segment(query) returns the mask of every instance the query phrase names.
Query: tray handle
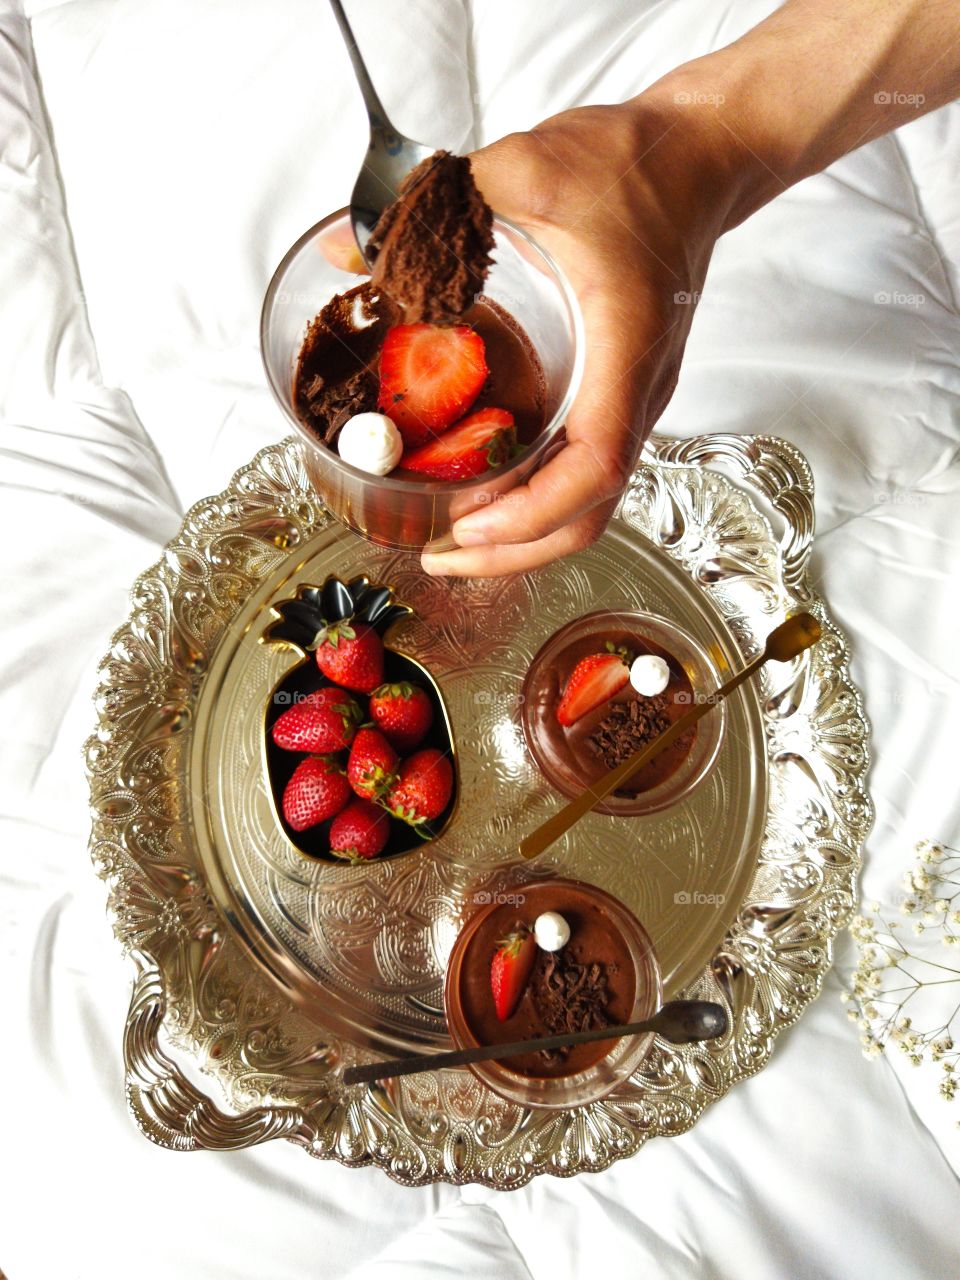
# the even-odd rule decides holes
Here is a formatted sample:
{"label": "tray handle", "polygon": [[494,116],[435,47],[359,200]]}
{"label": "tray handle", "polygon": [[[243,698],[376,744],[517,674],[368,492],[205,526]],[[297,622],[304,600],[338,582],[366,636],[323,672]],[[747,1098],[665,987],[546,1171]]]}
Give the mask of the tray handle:
{"label": "tray handle", "polygon": [[127,1104],[140,1131],[158,1146],[180,1151],[207,1150],[237,1150],[282,1137],[308,1144],[311,1130],[304,1113],[292,1107],[257,1107],[235,1116],[224,1112],[185,1076],[158,1043],[166,1002],[160,970],[151,958],[141,951],[130,952],[138,971],[134,984],[123,1042]]}
{"label": "tray handle", "polygon": [[808,601],[812,596],[806,578],[815,529],[814,482],[810,466],[798,449],[779,437],[760,435],[710,434],[683,440],[668,439],[653,433],[647,447],[657,462],[685,465],[726,466],[742,481],[761,495],[782,518],[785,528],[780,540],[783,584],[798,601]]}

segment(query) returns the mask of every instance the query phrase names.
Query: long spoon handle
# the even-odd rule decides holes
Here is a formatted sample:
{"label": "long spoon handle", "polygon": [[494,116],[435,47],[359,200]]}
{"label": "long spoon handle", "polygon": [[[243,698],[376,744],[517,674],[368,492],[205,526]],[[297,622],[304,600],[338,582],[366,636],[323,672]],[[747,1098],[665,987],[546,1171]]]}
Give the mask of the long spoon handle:
{"label": "long spoon handle", "polygon": [[470,1048],[367,1064],[346,1069],[343,1076],[344,1085],[370,1083],[376,1080],[509,1057],[522,1054],[611,1039],[654,1031],[671,1042],[680,1043],[717,1038],[725,1033],[728,1023],[725,1008],[713,1002],[679,1000],[664,1004],[655,1015],[643,1021],[545,1037]]}
{"label": "long spoon handle", "polygon": [[702,698],[659,736],[599,779],[573,800],[559,810],[519,843],[519,853],[527,859],[537,856],[557,840],[598,803],[618,788],[640,768],[648,763],[750,677],[769,659],[784,661],[796,656],[819,639],[820,627],[816,619],[806,613],[793,616],[771,633],[762,652],[712,694]]}
{"label": "long spoon handle", "polygon": [[528,1053],[643,1033],[647,1031],[651,1020],[640,1022],[534,1039],[493,1045],[483,1045],[472,1048],[368,1064],[345,1069],[343,1077],[343,1084],[369,1083],[375,1080],[419,1073],[424,1071],[468,1065],[472,1063],[503,1058]]}
{"label": "long spoon handle", "polygon": [[357,81],[370,119],[371,129],[387,127],[392,128],[372,82],[340,0],[329,0],[349,54]]}

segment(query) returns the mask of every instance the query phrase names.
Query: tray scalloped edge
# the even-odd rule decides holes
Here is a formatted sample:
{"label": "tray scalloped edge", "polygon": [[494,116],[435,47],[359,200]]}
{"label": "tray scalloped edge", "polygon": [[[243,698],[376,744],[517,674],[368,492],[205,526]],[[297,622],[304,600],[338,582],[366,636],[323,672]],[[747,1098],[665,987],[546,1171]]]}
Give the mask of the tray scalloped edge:
{"label": "tray scalloped edge", "polygon": [[[833,938],[851,912],[860,853],[873,816],[865,788],[868,728],[859,694],[850,681],[846,643],[808,583],[807,568],[814,530],[812,475],[801,453],[776,437],[715,435],[676,441],[652,437],[620,511],[698,580],[722,611],[746,654],[756,643],[742,611],[743,592],[754,592],[762,614],[771,618],[801,604],[821,617],[825,636],[816,652],[764,692],[770,768],[795,777],[802,800],[788,816],[772,811],[751,892],[713,960],[689,991],[724,1001],[732,1014],[732,1034],[714,1045],[677,1048],[660,1043],[628,1086],[603,1102],[574,1112],[529,1114],[492,1096],[478,1121],[461,1073],[431,1074],[384,1087],[315,1090],[351,1052],[333,1040],[294,1045],[270,1042],[282,997],[258,976],[242,982],[242,960],[187,853],[177,789],[194,700],[222,626],[259,578],[330,519],[311,490],[294,440],[261,450],[221,494],[192,506],[178,537],[132,587],[130,619],[115,634],[101,668],[96,700],[99,726],[85,747],[94,818],[90,849],[97,872],[108,884],[112,927],[138,969],[123,1043],[128,1105],[143,1134],[160,1145],[179,1150],[244,1148],[279,1136],[350,1166],[377,1164],[401,1184],[477,1182],[499,1188],[518,1187],[544,1171],[559,1177],[606,1168],[656,1135],[688,1130],[706,1106],[767,1063],[775,1038],[815,997],[831,964]],[[226,1047],[240,1017],[256,1046],[248,1050],[250,1107],[227,1111],[193,1083],[163,1045],[189,1053],[207,1049],[199,1009],[215,995]],[[772,571],[759,548],[739,541],[737,516],[749,502],[722,472],[770,505],[785,525]],[[269,1074],[307,1072],[309,1105],[279,1104],[269,1089]]]}

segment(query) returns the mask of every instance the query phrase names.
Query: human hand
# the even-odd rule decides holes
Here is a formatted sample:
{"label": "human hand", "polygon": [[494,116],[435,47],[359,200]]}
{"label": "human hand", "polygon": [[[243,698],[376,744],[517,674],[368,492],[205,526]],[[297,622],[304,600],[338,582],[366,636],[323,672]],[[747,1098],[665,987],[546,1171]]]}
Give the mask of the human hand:
{"label": "human hand", "polygon": [[677,68],[645,92],[621,106],[587,107],[561,113],[527,133],[508,136],[472,157],[477,183],[493,209],[525,227],[557,259],[579,296],[586,329],[586,364],[582,388],[567,420],[567,444],[556,457],[503,500],[462,516],[452,527],[459,550],[423,556],[424,568],[431,574],[490,575],[526,570],[588,545],[600,535],[631,472],[643,441],[672,395],[698,294],[717,238],[795,182],[820,171],[845,153],[958,96],[960,87],[960,8],[949,0],[789,0],[734,44]]}
{"label": "human hand", "polygon": [[[627,104],[573,109],[476,152],[472,159],[477,183],[494,209],[528,230],[557,259],[578,295],[587,333],[584,381],[566,422],[566,445],[549,463],[499,501],[462,515],[452,526],[458,549],[422,555],[430,574],[481,576],[527,570],[590,544],[604,529],[643,444],[674,390],[691,321],[716,239],[779,193],[866,142],[960,96],[960,8],[946,0],[830,0],[787,0],[774,13],[731,45],[683,65]],[[346,269],[359,270],[355,248],[327,254]],[[905,86],[893,94],[877,85]]]}
{"label": "human hand", "polygon": [[579,299],[587,338],[583,384],[566,422],[566,444],[550,462],[502,499],[461,517],[452,527],[459,549],[423,555],[423,567],[431,574],[486,576],[527,570],[589,545],[601,534],[634,467],[642,444],[673,393],[697,297],[726,211],[721,174],[703,132],[664,95],[651,94],[622,105],[580,108],[561,113],[527,133],[510,135],[471,156],[476,182],[493,209],[526,229],[560,264]]}

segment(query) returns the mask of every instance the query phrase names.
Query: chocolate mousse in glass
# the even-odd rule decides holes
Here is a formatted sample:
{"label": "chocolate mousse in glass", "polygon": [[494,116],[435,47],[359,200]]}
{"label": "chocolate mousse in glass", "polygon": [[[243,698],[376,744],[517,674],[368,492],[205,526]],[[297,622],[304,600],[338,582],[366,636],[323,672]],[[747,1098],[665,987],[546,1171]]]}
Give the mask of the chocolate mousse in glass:
{"label": "chocolate mousse in glass", "polygon": [[[295,377],[294,400],[300,418],[331,451],[335,449],[339,433],[351,416],[378,411],[379,382],[375,365],[388,330],[407,321],[398,308],[369,281],[333,298],[309,326],[299,357]],[[543,371],[529,338],[515,319],[497,302],[481,295],[464,314],[460,322],[471,327],[483,339],[489,373],[469,413],[493,406],[507,410],[514,418],[518,446],[530,446],[544,428],[546,391]],[[406,478],[414,484],[424,483],[420,477],[404,469],[402,456],[389,478]]]}
{"label": "chocolate mousse in glass", "polygon": [[[572,798],[668,729],[697,699],[709,696],[721,683],[711,658],[697,641],[666,619],[649,613],[603,609],[577,619],[552,635],[535,655],[523,684],[520,717],[527,746],[542,773],[559,791]],[[707,777],[719,753],[726,721],[722,703],[630,778],[622,787],[594,807],[595,812],[621,816],[638,816],[663,810],[686,796]]]}
{"label": "chocolate mousse in glass", "polygon": [[[468,159],[439,152],[423,161],[402,184],[398,200],[384,212],[367,249],[374,268],[371,278],[345,275],[322,251],[326,242],[342,245],[350,224],[345,210],[318,223],[294,245],[276,271],[266,294],[261,322],[262,355],[270,387],[301,440],[306,473],[334,516],[374,542],[398,548],[442,550],[454,546],[449,530],[456,519],[526,480],[561,444],[564,419],[578,387],[583,365],[582,325],[577,301],[559,269],[525,232],[493,214],[474,186]],[[399,391],[386,378],[384,345],[397,330],[416,326],[473,334],[477,362],[453,417],[410,432],[403,418],[419,411],[412,396],[424,385],[423,345]],[[448,443],[465,420],[497,410],[500,416],[491,440],[481,439],[464,469],[462,453],[455,453],[454,465],[426,470],[414,451],[437,440]],[[383,460],[381,473],[367,465],[366,438],[359,430],[360,417],[373,442],[368,458]]]}
{"label": "chocolate mousse in glass", "polygon": [[[492,899],[467,921],[457,938],[446,969],[445,1007],[449,1031],[458,1047],[503,1043],[638,1021],[652,1015],[661,1003],[660,975],[652,945],[640,923],[621,902],[595,886],[580,881],[557,878],[519,886],[509,894],[482,895]],[[632,1074],[653,1042],[650,1035],[610,1039],[471,1065],[470,1069],[496,1093],[524,1105],[544,1108],[582,1105],[603,1097]],[[532,937],[533,964],[508,1017],[499,1016],[492,977],[495,957],[507,938]],[[536,941],[544,936],[538,922],[547,914],[550,934],[555,934],[556,918],[569,934],[544,938],[551,951]]]}

